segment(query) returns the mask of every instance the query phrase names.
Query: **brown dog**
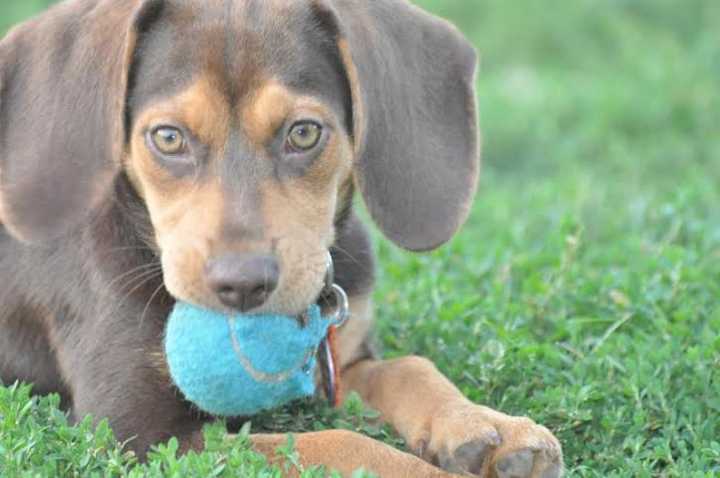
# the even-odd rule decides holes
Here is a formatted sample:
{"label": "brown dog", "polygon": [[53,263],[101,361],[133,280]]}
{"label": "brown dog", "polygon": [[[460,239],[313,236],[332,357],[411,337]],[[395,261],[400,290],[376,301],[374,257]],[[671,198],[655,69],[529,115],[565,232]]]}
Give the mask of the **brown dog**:
{"label": "brown dog", "polygon": [[[545,427],[471,403],[425,359],[413,357],[390,361],[375,360],[368,346],[373,260],[367,234],[351,210],[356,187],[382,231],[398,245],[414,251],[434,249],[448,240],[467,217],[479,170],[474,92],[475,52],[454,28],[401,0],[70,0],[10,32],[0,45],[0,379],[33,381],[39,393],[58,391],[74,417],[107,417],[119,438],[143,456],[150,445],[176,435],[186,449],[202,447],[200,430],[204,420],[182,400],[170,381],[162,350],[163,327],[175,297],[215,309],[298,314],[316,300],[324,282],[326,250],[334,255],[338,282],[350,295],[352,318],[339,337],[343,384],[358,393],[397,429],[417,455],[451,472],[503,477],[557,477],[563,472],[560,444]],[[447,476],[447,472],[367,438],[342,430],[297,435],[297,445],[304,463],[323,463],[347,473],[361,465],[384,476]],[[284,436],[253,436],[257,449],[271,456]]]}

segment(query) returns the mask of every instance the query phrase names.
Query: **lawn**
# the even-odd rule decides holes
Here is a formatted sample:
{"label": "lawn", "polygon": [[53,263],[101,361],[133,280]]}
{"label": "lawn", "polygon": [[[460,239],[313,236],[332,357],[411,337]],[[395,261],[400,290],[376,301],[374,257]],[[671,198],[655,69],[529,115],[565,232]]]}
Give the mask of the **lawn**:
{"label": "lawn", "polygon": [[[479,195],[468,224],[453,242],[438,252],[419,256],[400,251],[376,234],[381,267],[376,295],[379,336],[389,357],[415,353],[429,357],[473,399],[512,414],[528,415],[552,429],[564,445],[569,477],[720,477],[720,113],[720,3],[715,0],[517,0],[418,0],[420,4],[457,22],[482,53],[478,86],[484,142],[484,169]],[[26,387],[0,388],[0,468],[22,476],[43,476],[54,472],[82,476],[209,476],[274,476],[261,459],[247,450],[247,443],[224,444],[218,427],[209,430],[210,452],[176,460],[172,443],[159,448],[148,465],[140,466],[121,453],[106,426],[67,428],[53,398],[30,399]],[[361,429],[396,444],[389,432],[364,423],[370,413],[354,402],[342,413],[307,405],[293,416],[285,412],[260,418],[253,426],[300,430],[339,426]],[[12,6],[0,5],[0,28],[28,13]]]}

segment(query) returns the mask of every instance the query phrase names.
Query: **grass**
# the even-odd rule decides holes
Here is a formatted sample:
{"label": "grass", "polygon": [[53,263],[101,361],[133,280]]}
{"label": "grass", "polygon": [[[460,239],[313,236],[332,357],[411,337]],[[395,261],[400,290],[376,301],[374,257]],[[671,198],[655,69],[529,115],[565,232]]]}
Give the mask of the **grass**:
{"label": "grass", "polygon": [[[500,2],[492,0],[425,0],[417,2],[456,21],[482,52],[483,62],[478,86],[485,143],[484,170],[480,193],[468,225],[452,243],[434,254],[415,256],[399,251],[377,235],[382,270],[377,294],[379,333],[388,356],[418,353],[429,357],[473,399],[512,414],[528,415],[554,430],[564,445],[569,477],[710,477],[720,475],[720,127],[720,47],[716,34],[720,19],[720,3],[713,0],[587,0]],[[174,458],[172,445],[162,446],[142,468],[120,452],[106,427],[67,427],[52,398],[31,399],[23,387],[0,391],[0,468],[17,470],[20,476],[44,476],[49,469],[82,476],[209,476],[216,469],[222,477],[243,469],[251,476],[279,476],[242,443],[224,444],[217,427],[210,429],[211,452],[182,459]],[[362,407],[356,402],[340,414],[308,404],[294,415],[284,412],[257,420],[256,427],[302,430],[339,426],[360,429],[394,443],[393,436],[366,423]]]}

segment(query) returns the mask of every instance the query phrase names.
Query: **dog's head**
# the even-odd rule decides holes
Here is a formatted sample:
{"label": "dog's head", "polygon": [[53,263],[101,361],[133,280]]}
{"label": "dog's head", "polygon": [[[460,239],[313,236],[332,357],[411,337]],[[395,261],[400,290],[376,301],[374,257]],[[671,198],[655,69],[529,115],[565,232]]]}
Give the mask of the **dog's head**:
{"label": "dog's head", "polygon": [[161,255],[166,286],[175,297],[214,308],[264,309],[295,314],[312,302],[323,284],[327,249],[333,244],[335,223],[357,186],[380,229],[397,244],[411,250],[429,250],[446,242],[466,219],[479,171],[474,90],[475,52],[454,28],[401,0],[76,0],[66,2],[11,32],[0,44],[0,220],[20,240],[43,243],[83,223],[107,198],[118,173],[127,176],[147,206]]}

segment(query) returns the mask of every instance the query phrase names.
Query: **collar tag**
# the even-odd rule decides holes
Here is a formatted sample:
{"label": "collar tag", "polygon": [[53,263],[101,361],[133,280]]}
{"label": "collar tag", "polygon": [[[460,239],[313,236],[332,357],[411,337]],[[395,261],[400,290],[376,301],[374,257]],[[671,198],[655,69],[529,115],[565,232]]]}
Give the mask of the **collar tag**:
{"label": "collar tag", "polygon": [[334,307],[334,311],[323,317],[332,322],[325,339],[321,342],[319,350],[319,359],[325,394],[331,406],[338,408],[342,403],[340,384],[340,371],[338,366],[339,360],[337,336],[338,330],[344,326],[350,317],[348,296],[342,287],[335,283],[334,265],[331,255],[328,251],[327,260],[327,270],[324,289],[320,301]]}
{"label": "collar tag", "polygon": [[337,344],[336,340],[337,329],[335,326],[331,326],[328,332],[328,336],[322,341],[320,348],[320,355],[321,370],[325,394],[328,401],[332,407],[337,408],[341,405],[342,401],[340,386],[340,371],[337,365]]}

